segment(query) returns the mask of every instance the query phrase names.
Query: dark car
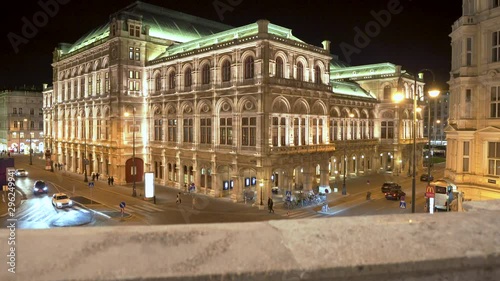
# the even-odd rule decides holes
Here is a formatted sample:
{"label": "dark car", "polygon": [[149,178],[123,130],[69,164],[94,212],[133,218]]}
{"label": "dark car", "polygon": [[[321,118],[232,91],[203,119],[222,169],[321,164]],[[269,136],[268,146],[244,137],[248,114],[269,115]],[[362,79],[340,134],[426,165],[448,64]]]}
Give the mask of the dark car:
{"label": "dark car", "polygon": [[394,182],[386,182],[382,185],[381,190],[384,193],[388,192],[393,189],[401,189],[401,186]]}
{"label": "dark car", "polygon": [[393,189],[385,193],[385,198],[388,200],[399,200],[402,198],[400,197],[406,196],[406,193],[404,192],[400,189]]}
{"label": "dark car", "polygon": [[426,174],[422,174],[420,178],[420,181],[433,181],[434,179],[435,178],[431,175]]}
{"label": "dark car", "polygon": [[34,194],[39,194],[48,193],[48,188],[45,182],[41,180],[36,180],[34,184],[33,191]]}

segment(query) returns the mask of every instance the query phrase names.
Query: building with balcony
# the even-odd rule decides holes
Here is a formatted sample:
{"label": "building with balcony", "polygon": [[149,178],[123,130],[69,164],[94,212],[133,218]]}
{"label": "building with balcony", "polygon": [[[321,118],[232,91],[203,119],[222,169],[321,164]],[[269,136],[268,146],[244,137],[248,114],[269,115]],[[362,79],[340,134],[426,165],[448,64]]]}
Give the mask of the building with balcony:
{"label": "building with balcony", "polygon": [[[118,183],[142,181],[144,172],[153,172],[156,182],[181,189],[194,182],[199,191],[216,197],[227,196],[240,201],[245,191],[252,190],[259,196],[268,196],[273,185],[286,189],[310,190],[319,186],[328,186],[331,179],[379,171],[396,165],[390,156],[405,159],[397,153],[410,143],[411,130],[408,106],[379,102],[387,83],[374,82],[372,91],[368,79],[331,79],[331,65],[341,65],[336,56],[330,54],[330,43],[325,40],[319,48],[294,37],[290,29],[263,20],[240,27],[232,27],[141,2],[136,2],[110,16],[110,20],[72,44],[61,44],[55,49],[52,63],[54,75],[53,87],[45,90],[44,101],[46,132],[45,144],[50,148],[53,161],[65,164],[70,171],[81,173],[85,170],[113,176]],[[396,66],[388,64],[392,72],[388,77],[377,77],[391,82],[391,93],[399,86],[406,87],[408,100],[412,97],[411,76]],[[380,108],[384,108],[384,122],[380,122]],[[400,114],[405,121],[394,124]],[[423,127],[419,124],[417,133],[421,136]],[[378,143],[383,133],[383,145]],[[369,71],[373,66],[362,67]]]}
{"label": "building with balcony", "polygon": [[0,151],[7,151],[13,153],[18,153],[29,154],[30,143],[34,153],[39,153],[44,151],[44,138],[42,100],[42,92],[34,88],[25,88],[16,90],[7,90],[0,92]]}
{"label": "building with balcony", "polygon": [[[413,149],[413,103],[415,84],[415,76],[404,70],[400,66],[389,63],[383,63],[355,66],[348,66],[338,63],[332,63],[330,71],[330,78],[332,82],[339,81],[349,81],[357,83],[379,101],[375,115],[372,121],[376,125],[375,133],[379,141],[376,149],[380,171],[398,174],[410,174],[412,169]],[[417,112],[416,138],[417,144],[417,169],[423,166],[422,150],[427,140],[423,135],[424,123],[422,112]],[[423,96],[424,86],[423,80],[420,76],[417,80],[418,102],[420,106],[424,106],[424,100]],[[397,91],[404,94],[405,99],[400,104],[393,102],[393,96]]]}
{"label": "building with balcony", "polygon": [[451,33],[452,59],[451,74],[449,82],[450,88],[450,110],[449,123],[445,130],[447,135],[447,158],[445,175],[459,184],[468,184],[496,188],[500,188],[500,42],[500,8],[499,1],[481,0],[463,0],[463,16],[453,24]]}

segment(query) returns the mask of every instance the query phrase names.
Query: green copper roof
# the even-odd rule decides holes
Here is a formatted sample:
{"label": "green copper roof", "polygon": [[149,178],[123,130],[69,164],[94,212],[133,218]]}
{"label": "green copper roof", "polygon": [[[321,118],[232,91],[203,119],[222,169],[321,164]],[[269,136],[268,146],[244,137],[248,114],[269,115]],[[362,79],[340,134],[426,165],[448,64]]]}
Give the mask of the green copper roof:
{"label": "green copper roof", "polygon": [[[138,1],[111,15],[121,19],[125,19],[129,18],[138,20],[142,19],[143,27],[147,25],[151,26],[149,32],[150,36],[174,41],[182,43],[202,38],[234,27],[227,25],[179,12],[171,10],[161,7]],[[69,47],[63,49],[63,53],[69,53],[77,50],[109,36],[109,22],[86,34]]]}
{"label": "green copper roof", "polygon": [[338,64],[330,64],[330,79],[332,80],[348,78],[352,79],[358,77],[362,77],[375,75],[394,74],[396,73],[396,65],[389,63],[379,63],[377,64],[372,64],[356,66],[349,66]]}
{"label": "green copper roof", "polygon": [[354,82],[340,81],[331,81],[330,84],[332,87],[332,91],[337,94],[340,94],[353,97],[364,98],[372,99],[376,100],[376,97],[371,94],[362,88],[359,84]]}
{"label": "green copper roof", "polygon": [[[244,26],[224,31],[208,36],[185,43],[172,46],[167,48],[166,52],[165,52],[157,58],[167,57],[175,54],[209,46],[216,44],[227,42],[237,38],[241,38],[250,36],[258,34],[258,23],[253,23]],[[292,30],[287,28],[282,27],[274,24],[269,23],[268,28],[268,33],[284,38],[294,40],[299,42],[304,43],[303,41],[292,35]]]}

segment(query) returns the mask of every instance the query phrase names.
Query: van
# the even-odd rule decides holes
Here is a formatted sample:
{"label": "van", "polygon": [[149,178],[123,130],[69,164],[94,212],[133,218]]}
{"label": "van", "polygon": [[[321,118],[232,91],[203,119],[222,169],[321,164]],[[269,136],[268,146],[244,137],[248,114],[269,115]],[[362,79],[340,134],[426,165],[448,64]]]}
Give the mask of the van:
{"label": "van", "polygon": [[454,184],[446,180],[438,180],[430,183],[430,185],[434,187],[435,194],[434,201],[434,205],[435,209],[444,210],[448,210],[448,206],[451,201],[452,201],[454,191],[456,194],[457,190],[457,186]]}

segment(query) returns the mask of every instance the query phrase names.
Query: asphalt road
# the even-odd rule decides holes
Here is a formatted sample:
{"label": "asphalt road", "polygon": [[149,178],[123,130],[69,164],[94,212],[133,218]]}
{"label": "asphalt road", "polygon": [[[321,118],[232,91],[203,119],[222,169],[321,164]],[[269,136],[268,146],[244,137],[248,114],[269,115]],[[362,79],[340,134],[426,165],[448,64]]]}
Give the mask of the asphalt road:
{"label": "asphalt road", "polygon": [[[289,210],[284,208],[280,196],[275,196],[275,213],[269,214],[266,201],[262,209],[249,203],[234,203],[226,199],[217,199],[197,194],[181,194],[182,203],[178,204],[174,201],[179,190],[161,186],[156,186],[157,204],[131,195],[131,186],[109,186],[105,180],[99,180],[92,189],[82,180],[84,176],[62,171],[51,172],[44,170],[45,162],[37,157],[33,157],[33,165],[29,165],[29,157],[15,155],[16,168],[25,168],[29,173],[28,177],[16,179],[17,188],[27,196],[16,210],[19,228],[46,228],[66,226],[85,226],[144,225],[245,222],[275,219],[308,219],[341,216],[372,215],[411,213],[411,178],[404,176],[394,176],[390,174],[378,174],[346,180],[348,195],[343,197],[339,192],[328,196],[330,211],[326,214],[318,213],[320,205]],[[394,181],[399,183],[407,194],[406,199],[407,204],[406,209],[400,208],[400,202],[387,200],[379,189],[384,181]],[[76,202],[72,208],[56,209],[51,205],[51,195],[56,192],[65,192]],[[423,195],[426,182],[420,182],[418,176],[416,192],[416,212],[423,212],[425,201]],[[44,179],[49,185],[48,195],[33,195],[33,182],[38,179]],[[443,166],[437,167],[436,178],[442,176]],[[121,201],[126,203],[123,214],[119,205]],[[371,191],[371,200],[366,200],[366,191]],[[341,188],[341,181],[338,181],[336,186]],[[5,220],[3,216],[0,221]]]}

